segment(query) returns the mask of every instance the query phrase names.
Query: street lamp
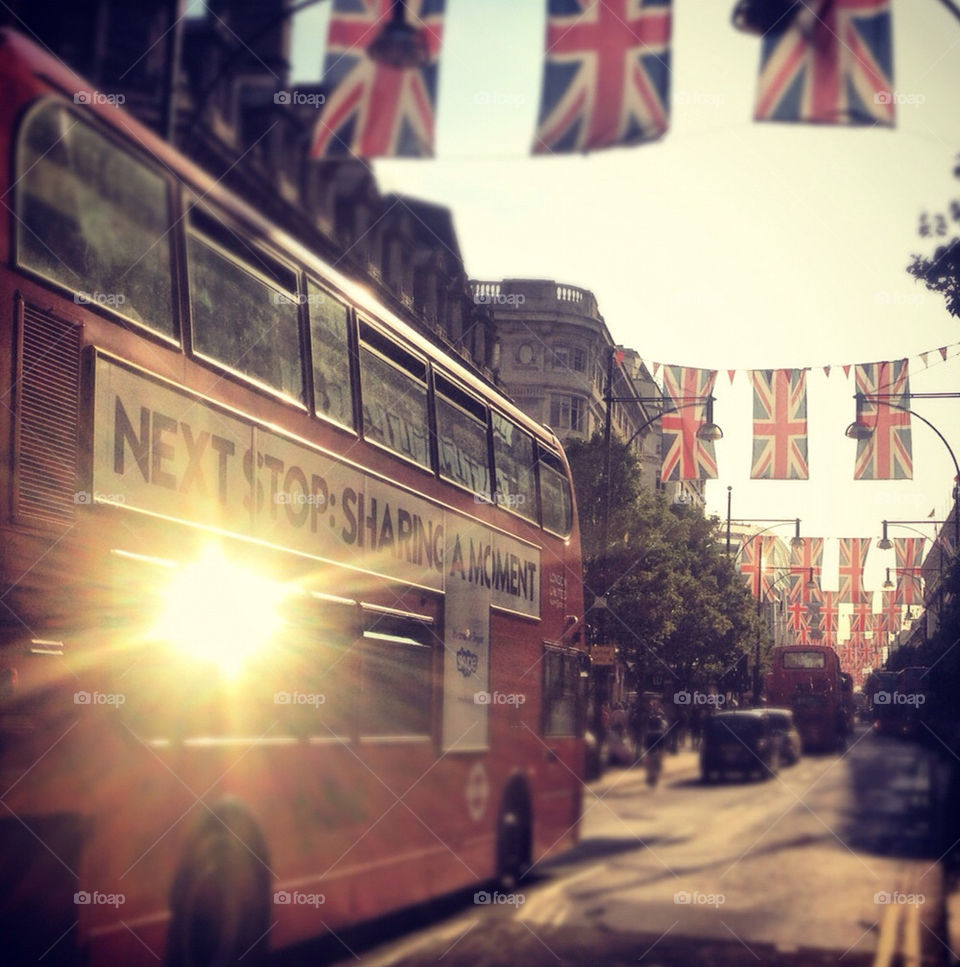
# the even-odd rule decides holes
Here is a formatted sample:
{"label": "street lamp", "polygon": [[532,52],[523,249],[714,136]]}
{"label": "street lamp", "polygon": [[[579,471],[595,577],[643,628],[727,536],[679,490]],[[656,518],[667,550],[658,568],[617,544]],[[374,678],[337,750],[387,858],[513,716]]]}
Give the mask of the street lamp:
{"label": "street lamp", "polygon": [[864,420],[864,406],[868,402],[878,405],[884,405],[912,415],[930,428],[946,447],[955,469],[953,493],[954,545],[960,550],[960,465],[954,452],[948,441],[937,427],[922,415],[911,409],[896,402],[896,400],[929,399],[960,399],[960,393],[890,393],[866,394],[858,392],[855,396],[856,403],[855,420],[847,426],[845,433],[846,437],[859,441],[869,440],[876,429]]}
{"label": "street lamp", "polygon": [[[714,421],[712,395],[683,397],[675,400],[669,396],[614,395],[615,362],[619,348],[611,345],[607,361],[604,433],[604,499],[601,520],[600,552],[601,558],[600,588],[604,602],[608,588],[608,552],[611,509],[612,447],[612,407],[614,403],[634,403],[658,406],[657,411],[634,430],[624,443],[627,449],[635,438],[662,417],[693,405],[705,405],[705,421],[696,431],[697,438],[705,442],[720,440],[723,436],[723,431]],[[602,683],[599,676],[595,676],[594,700],[595,732],[599,737],[601,730],[601,706],[607,687],[606,675]],[[607,644],[607,614],[605,606],[600,610],[598,636],[602,644]],[[632,387],[632,383],[624,374],[620,375],[625,386]],[[665,400],[671,400],[675,405],[663,409]]]}

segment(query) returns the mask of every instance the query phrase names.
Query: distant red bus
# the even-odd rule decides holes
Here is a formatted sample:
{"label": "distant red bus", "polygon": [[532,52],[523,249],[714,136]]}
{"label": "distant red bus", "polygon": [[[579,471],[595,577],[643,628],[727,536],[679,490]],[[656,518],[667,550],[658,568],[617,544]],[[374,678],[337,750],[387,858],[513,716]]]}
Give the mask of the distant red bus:
{"label": "distant red bus", "polygon": [[843,747],[852,729],[853,715],[852,679],[841,671],[839,658],[833,648],[828,646],[801,645],[776,647],[773,651],[773,671],[767,676],[766,689],[768,704],[792,708],[805,750],[829,750]]}
{"label": "distant red bus", "polygon": [[0,182],[6,218],[0,237],[0,929],[4,964],[253,965],[275,949],[495,876],[510,883],[532,862],[575,843],[582,803],[584,654],[580,549],[569,469],[556,437],[377,303],[368,292],[310,254],[25,38],[0,34]]}

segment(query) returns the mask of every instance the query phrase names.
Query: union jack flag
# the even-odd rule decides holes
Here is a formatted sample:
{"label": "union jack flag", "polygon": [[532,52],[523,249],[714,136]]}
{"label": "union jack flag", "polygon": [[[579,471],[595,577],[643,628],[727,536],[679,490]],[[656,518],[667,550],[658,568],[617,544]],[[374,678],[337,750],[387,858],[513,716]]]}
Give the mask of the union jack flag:
{"label": "union jack flag", "polygon": [[882,643],[886,644],[889,637],[897,634],[900,630],[901,607],[896,598],[896,592],[892,589],[882,591],[882,603],[881,610],[878,614],[877,627],[878,634],[882,639]]}
{"label": "union jack flag", "polygon": [[803,627],[805,619],[808,613],[808,604],[799,597],[791,595],[787,608],[788,620],[788,626],[795,632],[800,632]]}
{"label": "union jack flag", "polygon": [[895,118],[892,88],[892,50],[889,0],[810,0],[798,5],[798,13],[767,33],[763,41],[755,109],[755,120],[843,124],[861,124],[893,126]]}
{"label": "union jack flag", "polygon": [[839,610],[836,593],[831,591],[821,591],[822,600],[820,607],[820,612],[824,637],[823,644],[831,645],[835,643],[838,628]]}
{"label": "union jack flag", "polygon": [[872,593],[865,595],[853,603],[853,611],[850,621],[850,634],[867,634],[873,631]]}
{"label": "union jack flag", "polygon": [[745,577],[754,597],[758,597],[762,594],[764,598],[769,598],[772,590],[772,582],[769,570],[769,565],[774,544],[777,539],[774,535],[755,535],[755,536],[743,538],[740,549],[740,568]]}
{"label": "union jack flag", "polygon": [[315,131],[311,152],[312,158],[327,158],[395,156],[432,156],[439,53],[442,39],[445,0],[406,0],[407,21],[417,28],[427,43],[429,62],[422,67],[398,69],[373,61],[365,51],[392,16],[393,0],[334,0],[328,32],[323,83],[327,91],[327,98]]}
{"label": "union jack flag", "polygon": [[663,389],[665,409],[673,408],[674,412],[665,412],[661,418],[662,446],[661,480],[665,482],[677,479],[715,479],[718,475],[713,441],[700,440],[696,433],[705,423],[705,401],[712,393],[717,373],[713,371],[668,365],[663,367]]}
{"label": "union jack flag", "polygon": [[753,420],[753,458],[751,477],[755,479],[808,479],[807,438],[807,415],[805,370],[754,370],[751,374],[754,391]]}
{"label": "union jack flag", "polygon": [[808,601],[811,596],[811,590],[806,587],[807,583],[811,580],[819,585],[822,568],[822,561],[824,542],[824,538],[804,538],[803,544],[799,546],[791,545],[790,573],[794,576],[791,589],[791,596],[799,596],[801,601]]}
{"label": "union jack flag", "polygon": [[909,402],[908,359],[903,360],[861,364],[855,367],[857,393],[863,396],[861,419],[873,431],[867,439],[858,440],[854,479],[912,479],[912,458]]}
{"label": "union jack flag", "polygon": [[669,103],[671,0],[549,0],[546,39],[546,58],[538,128],[534,148],[535,153],[584,151],[617,145],[633,144],[660,138],[668,127]]}
{"label": "union jack flag", "polygon": [[839,600],[848,603],[856,603],[864,597],[863,584],[863,569],[871,541],[869,538],[840,538],[839,543]]}
{"label": "union jack flag", "polygon": [[925,539],[920,537],[917,538],[895,538],[893,542],[895,551],[897,579],[896,595],[898,603],[904,605],[921,604],[923,600],[921,572]]}

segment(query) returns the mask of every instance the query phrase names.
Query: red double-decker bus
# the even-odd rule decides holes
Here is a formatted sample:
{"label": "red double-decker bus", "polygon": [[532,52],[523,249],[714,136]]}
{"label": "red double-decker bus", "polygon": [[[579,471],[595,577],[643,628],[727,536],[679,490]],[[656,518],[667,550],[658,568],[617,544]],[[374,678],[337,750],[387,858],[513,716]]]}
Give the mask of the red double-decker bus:
{"label": "red double-decker bus", "polygon": [[6,218],[0,237],[0,848],[3,962],[203,965],[252,964],[271,950],[494,876],[510,883],[533,861],[575,842],[581,805],[583,661],[580,549],[568,466],[556,437],[393,315],[361,288],[301,247],[23,37],[0,33],[0,181]]}
{"label": "red double-decker bus", "polygon": [[766,692],[769,705],[792,708],[805,750],[829,750],[844,747],[853,725],[853,694],[851,677],[842,672],[838,656],[832,647],[823,645],[799,645],[795,646],[779,646],[773,649],[773,668],[766,681]]}

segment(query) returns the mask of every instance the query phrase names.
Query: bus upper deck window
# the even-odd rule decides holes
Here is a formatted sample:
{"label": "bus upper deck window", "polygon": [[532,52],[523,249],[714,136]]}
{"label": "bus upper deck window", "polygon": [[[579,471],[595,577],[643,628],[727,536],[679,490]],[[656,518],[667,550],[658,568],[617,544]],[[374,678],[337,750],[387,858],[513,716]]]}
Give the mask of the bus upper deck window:
{"label": "bus upper deck window", "polygon": [[347,308],[343,303],[310,281],[307,288],[310,323],[316,413],[350,428],[356,427],[350,377]]}
{"label": "bus upper deck window", "polygon": [[430,468],[426,374],[425,363],[364,322],[361,327],[360,366],[364,437],[412,460],[424,467]]}
{"label": "bus upper deck window", "polygon": [[303,375],[301,363],[296,275],[293,271],[258,247],[248,244],[239,229],[231,229],[197,207],[191,211],[188,241],[188,260],[194,349],[203,356],[299,400],[303,399]]}
{"label": "bus upper deck window", "polygon": [[469,489],[476,495],[490,500],[490,479],[487,440],[487,410],[484,404],[439,373],[435,377],[435,395],[440,475]]}
{"label": "bus upper deck window", "polygon": [[32,112],[24,123],[18,145],[17,228],[18,264],[76,292],[79,301],[110,309],[131,320],[172,338],[176,333],[173,313],[168,194],[166,181],[58,103],[48,102]]}
{"label": "bus upper deck window", "polygon": [[496,502],[501,506],[513,511],[530,520],[536,521],[538,517],[536,493],[534,444],[531,436],[505,417],[495,413],[493,417],[494,455],[496,474]]}
{"label": "bus upper deck window", "polygon": [[572,528],[572,500],[571,487],[560,458],[555,454],[540,447],[539,452],[539,468],[543,526],[554,533],[563,536],[568,535]]}

